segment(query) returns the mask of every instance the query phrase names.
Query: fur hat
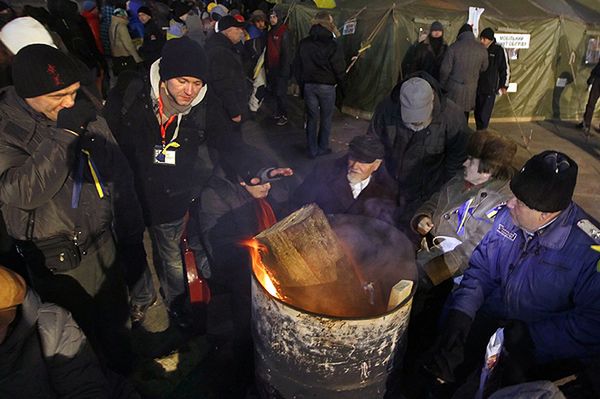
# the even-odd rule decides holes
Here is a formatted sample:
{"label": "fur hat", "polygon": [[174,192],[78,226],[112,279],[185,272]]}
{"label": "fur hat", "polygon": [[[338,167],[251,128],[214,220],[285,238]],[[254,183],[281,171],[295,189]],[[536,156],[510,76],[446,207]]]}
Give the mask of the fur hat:
{"label": "fur hat", "polygon": [[44,44],[32,44],[21,49],[15,57],[13,63],[12,74],[14,87],[18,95],[23,98],[33,98],[61,90],[81,81],[82,77],[81,71],[77,64],[66,54],[55,48]]}
{"label": "fur hat", "polygon": [[467,145],[467,155],[480,160],[480,173],[489,172],[494,178],[509,179],[514,172],[512,165],[512,161],[517,151],[517,143],[494,132],[488,130],[472,134]]}
{"label": "fur hat", "polygon": [[528,207],[543,212],[555,212],[564,210],[571,203],[577,177],[578,167],[577,163],[565,154],[557,151],[548,150],[534,156],[526,162],[522,169],[511,179],[510,187],[514,195]]}

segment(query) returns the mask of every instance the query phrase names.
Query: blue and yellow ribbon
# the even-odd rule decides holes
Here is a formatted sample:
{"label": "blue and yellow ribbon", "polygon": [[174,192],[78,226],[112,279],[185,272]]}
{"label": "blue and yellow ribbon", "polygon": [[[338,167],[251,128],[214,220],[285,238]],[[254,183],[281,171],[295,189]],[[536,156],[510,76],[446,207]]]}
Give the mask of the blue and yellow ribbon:
{"label": "blue and yellow ribbon", "polygon": [[92,159],[91,153],[87,150],[83,149],[81,151],[83,155],[80,155],[80,157],[77,172],[75,176],[75,180],[72,197],[72,208],[78,208],[83,182],[83,172],[86,161],[85,162],[83,154],[87,158],[87,162],[97,193],[101,199],[105,197],[105,188],[102,182],[99,172]]}

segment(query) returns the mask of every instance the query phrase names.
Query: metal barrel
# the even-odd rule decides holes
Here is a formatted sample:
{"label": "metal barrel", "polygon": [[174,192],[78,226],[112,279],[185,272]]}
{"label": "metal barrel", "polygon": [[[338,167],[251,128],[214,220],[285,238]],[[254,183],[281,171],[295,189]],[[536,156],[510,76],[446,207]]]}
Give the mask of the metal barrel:
{"label": "metal barrel", "polygon": [[[396,350],[404,338],[408,324],[414,286],[409,296],[394,308],[381,315],[362,318],[340,318],[308,312],[273,297],[263,287],[254,275],[252,281],[252,330],[254,341],[257,385],[262,398],[321,398],[325,399],[368,398],[383,398],[386,388],[386,382],[393,366]],[[351,247],[360,260],[361,245],[367,254],[373,251],[373,241],[368,239],[379,240],[378,245],[384,245],[389,254],[383,257],[389,260],[395,254],[404,259],[389,264],[396,272],[392,274],[393,284],[401,279],[416,280],[414,260],[410,259],[411,247],[406,238],[396,230],[390,232],[378,222],[374,223],[381,234],[373,233],[373,226],[365,231],[365,218],[336,215],[330,221],[335,232],[343,238],[356,228],[368,238],[364,242],[361,237]],[[378,270],[386,272],[386,265],[374,265],[369,272],[375,278]]]}

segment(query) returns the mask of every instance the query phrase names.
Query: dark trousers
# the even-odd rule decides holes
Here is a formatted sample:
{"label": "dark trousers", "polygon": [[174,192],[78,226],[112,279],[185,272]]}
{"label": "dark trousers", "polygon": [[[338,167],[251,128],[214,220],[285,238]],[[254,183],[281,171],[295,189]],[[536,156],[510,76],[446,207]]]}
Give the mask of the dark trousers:
{"label": "dark trousers", "polygon": [[268,76],[268,82],[271,92],[275,99],[276,103],[276,107],[275,114],[278,116],[283,116],[287,117],[287,90],[289,78],[276,75]]}
{"label": "dark trousers", "polygon": [[591,127],[592,120],[595,107],[597,102],[600,97],[600,78],[594,78],[591,89],[585,111],[584,116],[584,127]]}
{"label": "dark trousers", "polygon": [[[333,112],[334,114],[336,94],[334,85],[306,83],[304,87],[304,98],[306,106],[307,120],[306,129],[308,149],[309,155],[314,156],[318,155],[318,153],[329,149],[329,139],[331,131]],[[319,120],[319,128],[317,133],[317,120]]]}
{"label": "dark trousers", "polygon": [[495,101],[495,94],[477,94],[474,114],[476,123],[477,130],[483,130],[488,128],[494,105]]}

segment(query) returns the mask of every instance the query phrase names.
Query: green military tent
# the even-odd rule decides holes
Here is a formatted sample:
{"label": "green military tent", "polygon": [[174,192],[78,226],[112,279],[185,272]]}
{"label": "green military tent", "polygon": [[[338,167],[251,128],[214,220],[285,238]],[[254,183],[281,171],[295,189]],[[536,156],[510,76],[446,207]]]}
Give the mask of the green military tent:
{"label": "green military tent", "polygon": [[[348,75],[348,87],[342,108],[347,113],[368,118],[377,104],[392,89],[401,73],[401,62],[409,47],[416,42],[420,31],[427,30],[433,21],[438,20],[445,25],[445,39],[452,44],[461,25],[468,20],[469,7],[485,8],[479,23],[479,28],[492,27],[497,33],[530,35],[529,47],[516,50],[518,59],[511,60],[511,82],[516,84],[516,91],[498,99],[494,112],[494,118],[514,119],[515,115],[521,120],[554,118],[569,119],[581,118],[587,99],[587,79],[600,51],[600,0],[507,0],[503,1],[433,0],[400,0],[396,1],[374,0],[337,0],[335,8],[329,10],[341,31],[352,26],[351,20],[356,21],[354,34],[342,35],[339,39],[343,46],[348,64],[360,51],[360,55]],[[319,10],[314,3],[285,0],[279,6],[289,11],[289,23],[297,42],[308,34],[312,18]]]}

